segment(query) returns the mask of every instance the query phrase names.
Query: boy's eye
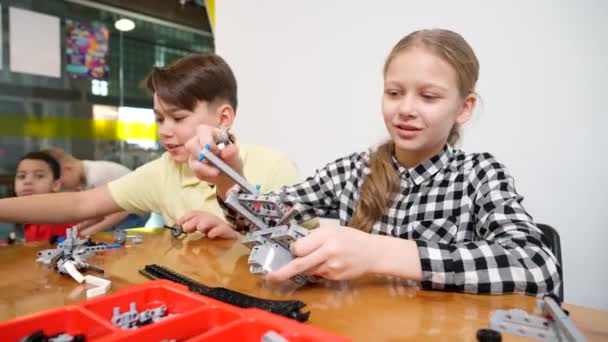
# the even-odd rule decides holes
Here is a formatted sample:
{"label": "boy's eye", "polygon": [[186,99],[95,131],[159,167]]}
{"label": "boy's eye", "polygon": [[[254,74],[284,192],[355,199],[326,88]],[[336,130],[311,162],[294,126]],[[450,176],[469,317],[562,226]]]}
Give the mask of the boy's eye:
{"label": "boy's eye", "polygon": [[155,116],[155,120],[157,123],[161,123],[163,122],[163,118],[158,116],[156,118]]}
{"label": "boy's eye", "polygon": [[388,90],[387,89],[386,94],[392,97],[398,96],[399,94],[399,92],[395,90]]}
{"label": "boy's eye", "polygon": [[176,122],[180,122],[186,117],[175,117],[174,120]]}
{"label": "boy's eye", "polygon": [[427,100],[434,100],[440,98],[437,95],[433,94],[423,94],[422,97]]}

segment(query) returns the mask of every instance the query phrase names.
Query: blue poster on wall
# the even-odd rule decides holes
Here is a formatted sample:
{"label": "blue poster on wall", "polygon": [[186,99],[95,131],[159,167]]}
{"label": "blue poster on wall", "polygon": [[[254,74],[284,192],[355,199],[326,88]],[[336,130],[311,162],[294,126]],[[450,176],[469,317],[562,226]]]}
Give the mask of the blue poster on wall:
{"label": "blue poster on wall", "polygon": [[109,73],[109,33],[108,29],[104,24],[98,23],[83,23],[72,20],[66,19],[65,23],[66,37],[66,70],[71,77],[79,78],[107,80]]}

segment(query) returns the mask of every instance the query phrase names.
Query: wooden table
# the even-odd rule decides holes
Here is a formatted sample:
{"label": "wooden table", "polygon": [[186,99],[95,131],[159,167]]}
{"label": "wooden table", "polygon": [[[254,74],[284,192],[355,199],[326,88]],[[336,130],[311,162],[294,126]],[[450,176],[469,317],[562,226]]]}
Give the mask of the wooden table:
{"label": "wooden table", "polygon": [[[177,241],[166,230],[158,230],[154,233],[144,234],[144,243],[135,245],[128,242],[125,247],[106,251],[90,259],[91,264],[105,269],[107,278],[112,279],[112,291],[149,280],[137,272],[147,264],[158,264],[168,267],[210,286],[221,286],[260,297],[283,299],[298,299],[306,302],[311,313],[309,324],[336,334],[347,336],[356,341],[397,341],[412,339],[474,340],[478,329],[487,327],[491,312],[498,309],[520,308],[532,313],[535,307],[535,298],[519,295],[488,296],[421,290],[405,282],[383,277],[368,277],[356,281],[306,287],[294,291],[264,283],[262,279],[249,273],[247,259],[249,250],[237,241],[209,240],[198,235]],[[0,321],[85,300],[85,286],[36,263],[36,252],[50,247],[46,242],[0,247]],[[608,340],[608,313],[572,305],[566,305],[574,322],[590,341]],[[110,241],[111,235],[103,234],[95,237],[96,240]],[[504,340],[519,340],[514,336],[503,334]]]}

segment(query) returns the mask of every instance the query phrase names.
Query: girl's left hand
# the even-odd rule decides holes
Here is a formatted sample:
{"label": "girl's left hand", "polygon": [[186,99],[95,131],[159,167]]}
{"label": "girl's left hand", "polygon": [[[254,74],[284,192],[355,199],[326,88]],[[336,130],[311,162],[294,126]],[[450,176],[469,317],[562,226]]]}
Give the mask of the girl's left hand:
{"label": "girl's left hand", "polygon": [[290,247],[296,258],[280,269],[267,275],[266,279],[270,281],[283,281],[301,273],[319,276],[327,279],[338,280],[343,280],[355,278],[371,271],[378,257],[374,239],[372,235],[353,228],[332,224],[323,224],[318,228],[310,231],[309,235],[293,242]]}

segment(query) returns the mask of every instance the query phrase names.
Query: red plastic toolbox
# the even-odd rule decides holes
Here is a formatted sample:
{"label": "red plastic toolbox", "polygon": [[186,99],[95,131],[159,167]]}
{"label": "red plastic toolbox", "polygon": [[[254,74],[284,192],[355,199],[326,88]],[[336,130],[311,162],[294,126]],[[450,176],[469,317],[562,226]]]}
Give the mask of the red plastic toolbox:
{"label": "red plastic toolbox", "polygon": [[[0,323],[0,335],[3,341],[17,341],[41,329],[47,336],[62,333],[73,335],[84,334],[86,341],[168,340],[183,341],[261,341],[263,335],[271,331],[277,333],[287,340],[293,342],[326,341],[347,341],[349,340],[292,320],[257,309],[242,309],[189,291],[186,286],[165,280],[157,280],[120,290],[114,294],[57,309],[42,312]],[[121,313],[128,311],[131,303],[135,303],[138,312],[166,305],[166,316],[161,321],[126,330],[112,324],[112,317],[116,306]]]}

